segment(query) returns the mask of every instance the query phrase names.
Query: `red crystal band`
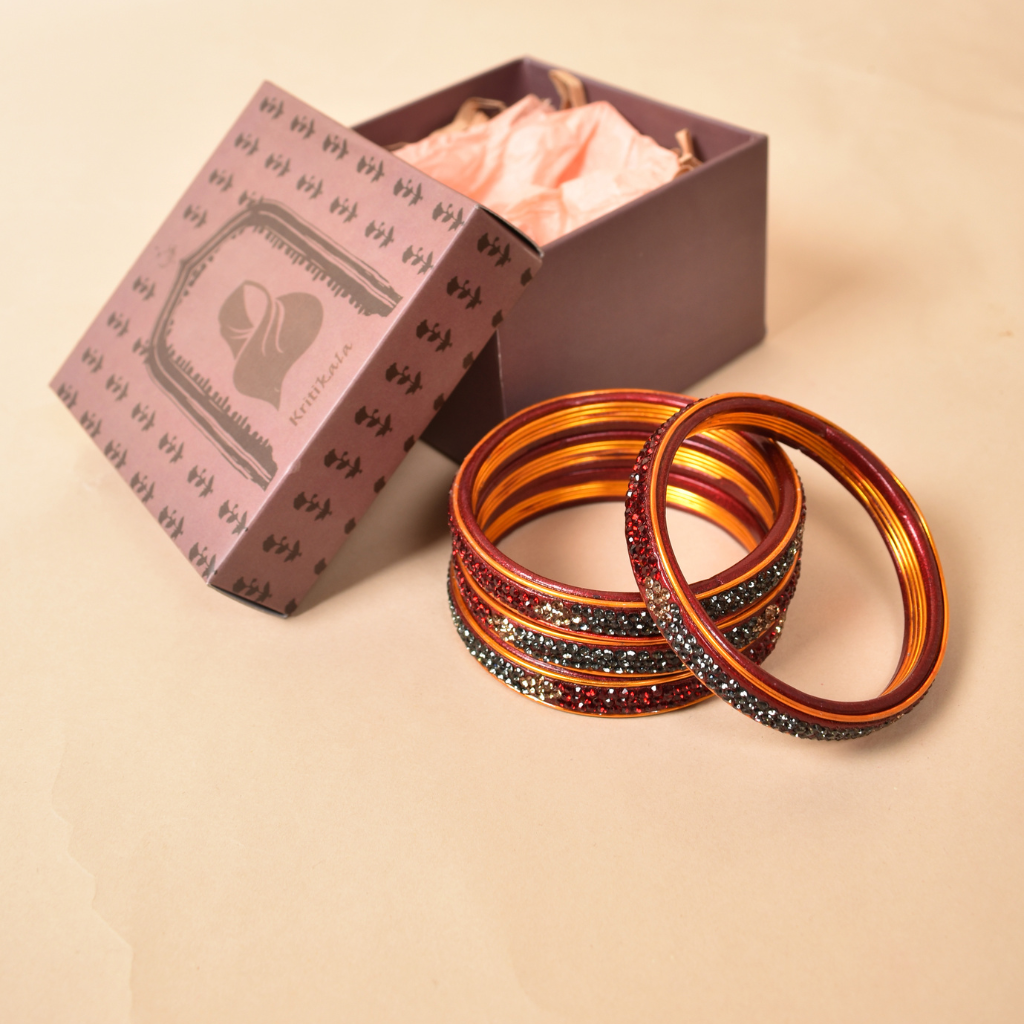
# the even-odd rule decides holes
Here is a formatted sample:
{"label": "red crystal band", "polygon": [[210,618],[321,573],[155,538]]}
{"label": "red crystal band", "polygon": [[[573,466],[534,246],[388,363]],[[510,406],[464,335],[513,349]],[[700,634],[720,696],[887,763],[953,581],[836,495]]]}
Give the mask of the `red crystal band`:
{"label": "red crystal band", "polygon": [[[544,661],[560,660],[562,664],[601,675],[610,672],[630,675],[676,673],[688,674],[659,631],[650,636],[599,634],[566,628],[572,621],[559,616],[571,614],[571,609],[552,610],[543,622],[523,616],[494,598],[467,573],[458,552],[453,552],[451,570],[453,578],[475,619],[527,653],[535,652]],[[799,576],[799,561],[796,557],[765,593],[741,609],[720,620],[719,624],[738,648],[747,649],[764,634],[772,632],[772,648],[784,621],[785,612]],[[770,652],[765,650],[760,661]]]}
{"label": "red crystal band", "polygon": [[607,680],[597,681],[565,671],[553,672],[548,665],[539,669],[493,642],[480,629],[467,607],[462,594],[450,575],[449,580],[449,597],[454,625],[470,653],[497,678],[521,694],[544,704],[574,713],[607,717],[634,717],[665,712],[689,706],[711,696],[710,692],[689,673],[677,679],[662,679],[639,685],[607,685]]}
{"label": "red crystal band", "polygon": [[[627,537],[633,569],[651,615],[679,657],[707,687],[749,717],[784,732],[807,738],[844,739],[865,735],[897,720],[926,694],[942,662],[948,631],[948,606],[941,568],[930,532],[913,498],[880,460],[847,432],[797,405],[759,395],[729,394],[698,401],[679,413],[654,434],[639,455],[627,500]],[[845,702],[811,696],[789,686],[737,652],[710,617],[697,592],[684,580],[668,539],[665,496],[676,451],[696,433],[712,429],[751,432],[792,445],[819,463],[846,487],[868,512],[887,546],[895,566],[903,598],[905,626],[903,650],[895,674],[880,696],[868,700]]]}
{"label": "red crystal band", "polygon": [[[677,660],[664,671],[634,672],[614,668],[616,651],[579,643],[579,637],[553,642],[551,637],[538,630],[526,630],[494,615],[460,570],[454,557],[449,571],[449,595],[457,628],[478,660],[489,660],[488,668],[503,681],[539,701],[561,705],[565,696],[583,704],[570,709],[583,713],[623,715],[653,714],[681,707],[709,695],[692,673]],[[750,635],[737,643],[744,656],[760,663],[775,648],[799,574],[798,564],[769,604],[750,620]],[[586,648],[607,659],[605,667],[580,668],[574,662],[578,652]],[[524,647],[519,638],[525,633],[530,637],[529,645]],[[552,642],[553,648],[545,651],[542,644]],[[670,648],[661,650],[674,658]]]}

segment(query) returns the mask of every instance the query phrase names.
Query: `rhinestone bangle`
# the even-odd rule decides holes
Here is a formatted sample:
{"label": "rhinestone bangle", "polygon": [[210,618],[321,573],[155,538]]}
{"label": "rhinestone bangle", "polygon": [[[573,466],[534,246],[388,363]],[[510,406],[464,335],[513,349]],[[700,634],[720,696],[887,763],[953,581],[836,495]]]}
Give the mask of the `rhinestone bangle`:
{"label": "rhinestone bangle", "polygon": [[[706,686],[744,714],[775,729],[801,737],[831,740],[864,736],[900,718],[924,696],[940,667],[948,631],[948,607],[940,563],[928,528],[913,498],[882,462],[848,433],[799,406],[763,396],[731,393],[703,400],[678,413],[652,436],[639,455],[627,497],[626,532],[632,566],[650,615],[679,657]],[[786,684],[739,654],[715,623],[697,588],[684,580],[668,539],[664,501],[675,453],[693,434],[724,429],[751,432],[795,446],[820,464],[845,486],[867,510],[888,548],[897,571],[905,610],[905,633],[902,653],[895,674],[881,695],[868,700],[845,702],[811,696]]]}
{"label": "rhinestone bangle", "polygon": [[[471,634],[474,653],[484,649],[506,683],[522,674],[571,687],[553,702],[567,708],[576,702],[576,684],[607,689],[609,673],[638,682],[649,677],[692,688],[693,679],[660,635],[638,594],[598,592],[568,586],[530,572],[498,551],[496,541],[524,522],[554,509],[589,501],[624,498],[634,459],[652,429],[693,400],[659,392],[609,391],[567,396],[527,409],[496,428],[469,454],[453,485],[451,497],[453,615],[464,641]],[[802,488],[791,463],[775,444],[727,430],[697,436],[678,452],[670,472],[668,503],[703,516],[723,527],[751,552],[730,569],[697,586],[715,618],[751,657],[764,658],[775,645],[797,577],[802,523]],[[568,709],[603,714],[644,714],[693,702],[690,698],[652,702],[649,692],[641,701],[590,700],[594,707]]]}
{"label": "rhinestone bangle", "polygon": [[471,654],[498,679],[519,693],[545,704],[575,713],[615,717],[630,717],[679,709],[710,697],[711,693],[688,672],[676,676],[646,681],[642,684],[622,685],[608,686],[608,680],[597,681],[564,669],[559,670],[546,665],[538,667],[488,637],[468,610],[463,596],[450,575],[449,580],[449,603],[456,630]]}
{"label": "rhinestone bangle", "polygon": [[[643,676],[619,674],[608,668],[605,675],[577,671],[556,661],[533,657],[507,641],[503,620],[479,615],[470,593],[453,560],[449,578],[449,602],[454,624],[470,653],[497,678],[525,696],[570,712],[611,717],[632,717],[681,709],[712,695],[686,668]],[[781,632],[786,610],[796,586],[799,570],[798,563],[782,591],[751,623],[751,636],[736,636],[737,643],[747,657],[761,661],[771,652]],[[537,641],[548,639],[538,632],[535,636]]]}

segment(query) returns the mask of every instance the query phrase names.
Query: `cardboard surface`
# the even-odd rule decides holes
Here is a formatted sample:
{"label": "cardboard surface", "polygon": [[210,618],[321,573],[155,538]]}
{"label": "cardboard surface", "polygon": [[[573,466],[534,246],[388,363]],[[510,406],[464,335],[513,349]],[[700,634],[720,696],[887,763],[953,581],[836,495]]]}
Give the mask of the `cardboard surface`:
{"label": "cardboard surface", "polygon": [[[503,1022],[1012,1022],[1024,1016],[1023,758],[1019,733],[1022,416],[1024,83],[1019,3],[632,5],[481,7],[153,3],[44,4],[7,11],[1,42],[5,131],[2,280],[4,469],[0,718],[0,1018],[16,1022],[498,1021]],[[899,475],[925,511],[944,562],[951,602],[950,650],[932,693],[905,721],[861,743],[808,746],[775,734],[716,704],[640,722],[587,722],[516,698],[468,657],[446,618],[444,496],[454,466],[418,444],[291,619],[259,615],[205,587],[46,385],[83,332],[259,83],[268,78],[351,125],[528,51],[667,102],[763,129],[771,138],[767,339],[693,390],[751,389],[788,398],[832,418],[873,448]],[[881,689],[898,655],[901,615],[891,566],[858,507],[803,465],[810,503],[804,574],[770,669],[812,692],[857,696]],[[628,578],[614,511],[594,505],[594,517],[536,525],[518,552],[538,569],[601,585]],[[730,553],[699,532],[691,540],[717,569]]]}
{"label": "cardboard surface", "polygon": [[538,251],[486,211],[411,167],[268,81],[258,90],[50,383],[57,395],[206,582],[269,610],[291,614],[346,538],[539,269]]}

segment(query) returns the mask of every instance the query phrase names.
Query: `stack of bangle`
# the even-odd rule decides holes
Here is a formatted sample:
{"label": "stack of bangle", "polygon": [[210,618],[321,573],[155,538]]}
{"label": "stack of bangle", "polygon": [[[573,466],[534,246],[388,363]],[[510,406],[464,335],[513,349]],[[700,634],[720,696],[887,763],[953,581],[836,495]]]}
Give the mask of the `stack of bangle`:
{"label": "stack of bangle", "polygon": [[[454,540],[448,588],[456,627],[471,653],[501,681],[531,698],[572,712],[620,717],[656,713],[684,707],[711,695],[660,633],[640,594],[591,591],[549,580],[520,566],[496,549],[501,538],[530,519],[573,504],[625,498],[637,456],[653,430],[694,401],[678,395],[647,391],[597,391],[563,397],[528,408],[494,429],[467,457],[452,486],[450,522]],[[750,552],[727,571],[693,586],[697,602],[746,660],[759,662],[772,652],[798,579],[803,522],[803,489],[790,461],[775,443],[728,428],[701,431],[674,449],[665,478],[665,504],[702,516],[723,528]]]}
{"label": "stack of bangle", "polygon": [[[948,632],[948,608],[942,572],[928,527],[910,494],[878,458],[845,431],[799,406],[759,395],[733,394],[706,399],[686,407],[654,434],[639,455],[627,498],[627,538],[634,574],[644,594],[646,606],[677,655],[708,688],[745,715],[773,728],[801,737],[831,740],[864,736],[898,719],[922,698],[934,679],[942,659]],[[870,515],[889,550],[897,572],[904,605],[905,635],[896,672],[880,697],[846,702],[812,696],[785,684],[737,652],[719,623],[713,622],[701,597],[701,584],[689,585],[684,579],[669,543],[665,513],[665,496],[672,483],[676,454],[693,438],[722,430],[751,432],[795,446],[823,466],[853,494]]]}

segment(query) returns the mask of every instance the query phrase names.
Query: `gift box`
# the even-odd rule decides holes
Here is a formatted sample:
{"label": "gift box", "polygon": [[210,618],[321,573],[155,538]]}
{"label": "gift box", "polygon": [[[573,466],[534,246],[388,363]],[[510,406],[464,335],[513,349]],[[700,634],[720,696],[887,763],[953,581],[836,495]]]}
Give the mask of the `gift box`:
{"label": "gift box", "polygon": [[268,83],[261,87],[53,379],[52,388],[203,579],[230,594],[284,615],[293,611],[414,443],[539,271],[540,252],[529,240],[472,201],[409,167],[383,148]]}
{"label": "gift box", "polygon": [[263,85],[52,381],[54,390],[204,580],[227,593],[285,615],[293,611],[419,436],[457,460],[491,427],[526,405],[566,392],[601,387],[651,387],[681,390],[764,337],[767,138],[579,76],[590,100],[608,100],[638,129],[669,149],[687,128],[702,166],[549,244],[542,255],[529,239],[489,211],[401,161],[391,150],[448,124],[465,99],[478,95],[512,104],[530,92],[559,103],[549,65],[524,57],[348,130],[270,83]]}
{"label": "gift box", "polygon": [[[461,459],[488,428],[527,405],[567,392],[605,387],[648,387],[680,391],[764,338],[767,153],[768,138],[580,76],[590,101],[608,100],[640,131],[670,149],[680,129],[689,129],[702,166],[545,246],[543,272],[511,313],[506,310],[495,340],[485,349],[422,437],[452,458]],[[384,147],[414,141],[450,122],[462,102],[473,95],[511,104],[532,92],[558,105],[558,94],[548,75],[553,66],[527,58],[508,63],[355,127],[360,134]]]}

